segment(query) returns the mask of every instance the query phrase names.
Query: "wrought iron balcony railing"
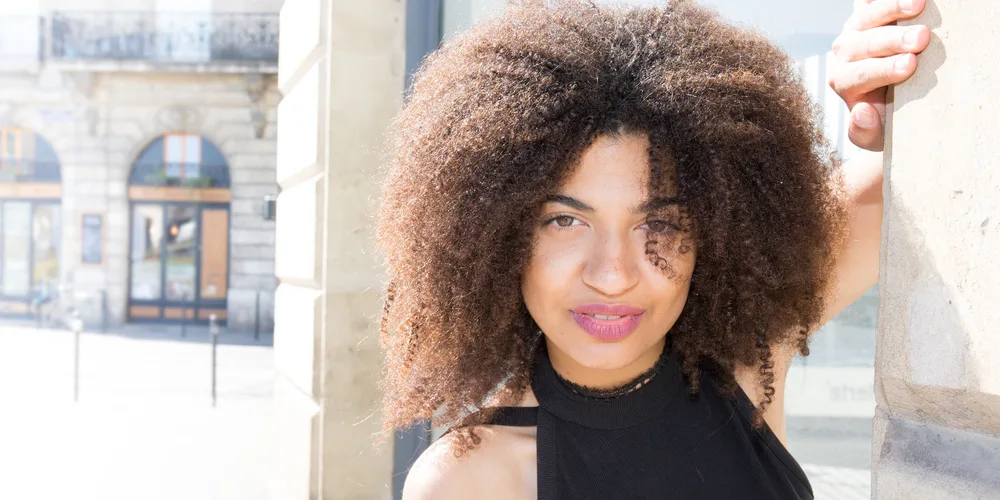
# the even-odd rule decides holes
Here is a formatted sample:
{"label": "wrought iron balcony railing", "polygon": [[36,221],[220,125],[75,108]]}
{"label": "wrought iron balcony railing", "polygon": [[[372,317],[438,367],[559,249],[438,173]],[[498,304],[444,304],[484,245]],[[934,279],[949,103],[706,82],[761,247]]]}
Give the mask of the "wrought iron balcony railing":
{"label": "wrought iron balcony railing", "polygon": [[278,15],[273,13],[147,12],[77,12],[55,11],[51,18],[52,58],[67,60],[124,60],[178,63],[243,62],[276,62],[278,58]]}
{"label": "wrought iron balcony railing", "polygon": [[229,166],[225,165],[188,162],[137,162],[133,167],[129,180],[130,185],[151,186],[169,186],[195,188],[230,188]]}
{"label": "wrought iron balcony railing", "polygon": [[0,183],[11,182],[61,182],[60,164],[55,161],[41,161],[41,160],[5,158],[0,157]]}

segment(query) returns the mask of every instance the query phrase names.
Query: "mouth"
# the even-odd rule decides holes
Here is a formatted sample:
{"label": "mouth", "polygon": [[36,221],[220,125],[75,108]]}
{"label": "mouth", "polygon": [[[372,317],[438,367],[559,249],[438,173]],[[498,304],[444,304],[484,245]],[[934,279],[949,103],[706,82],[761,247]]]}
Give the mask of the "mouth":
{"label": "mouth", "polygon": [[588,334],[596,339],[603,341],[619,341],[633,333],[638,326],[645,311],[637,307],[618,305],[614,306],[601,304],[595,304],[575,308],[570,311],[576,323]]}

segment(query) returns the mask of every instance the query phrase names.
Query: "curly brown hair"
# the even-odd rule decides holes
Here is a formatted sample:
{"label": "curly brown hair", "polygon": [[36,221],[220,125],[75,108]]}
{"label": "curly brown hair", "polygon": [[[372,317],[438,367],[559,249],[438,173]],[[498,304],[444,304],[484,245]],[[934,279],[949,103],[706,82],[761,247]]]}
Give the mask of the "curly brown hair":
{"label": "curly brown hair", "polygon": [[512,4],[501,18],[475,26],[428,57],[417,74],[395,126],[396,139],[378,214],[377,241],[386,258],[388,292],[380,327],[387,357],[384,381],[384,421],[387,432],[433,416],[436,425],[476,424],[490,416],[479,410],[488,404],[517,404],[529,384],[538,331],[521,298],[520,276],[532,253],[535,218],[541,205],[565,180],[584,150],[600,135],[629,131],[649,134],[651,198],[661,189],[677,189],[699,252],[686,309],[669,332],[692,393],[697,393],[702,372],[716,374],[724,391],[735,391],[734,369],[737,363],[760,367],[761,411],[774,396],[772,346],[785,343],[808,355],[807,334],[820,320],[845,217],[836,175],[839,165],[818,127],[818,114],[792,61],[762,35],[720,22],[716,14],[685,0],[648,8],[610,8],[576,0],[535,1]]}

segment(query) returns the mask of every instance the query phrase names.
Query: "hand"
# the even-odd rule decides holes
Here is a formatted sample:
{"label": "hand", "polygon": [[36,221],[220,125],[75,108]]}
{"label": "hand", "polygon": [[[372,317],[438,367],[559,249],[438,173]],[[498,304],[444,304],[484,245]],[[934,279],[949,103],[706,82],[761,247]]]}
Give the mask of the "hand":
{"label": "hand", "polygon": [[916,54],[926,49],[930,40],[930,32],[926,25],[890,26],[894,21],[916,17],[923,11],[927,0],[854,0],[854,12],[833,44],[833,50],[836,62],[830,74],[829,85],[847,103],[851,118],[848,135],[854,144],[866,150],[879,151],[883,150],[886,90],[887,85],[902,83],[913,74],[917,66]]}

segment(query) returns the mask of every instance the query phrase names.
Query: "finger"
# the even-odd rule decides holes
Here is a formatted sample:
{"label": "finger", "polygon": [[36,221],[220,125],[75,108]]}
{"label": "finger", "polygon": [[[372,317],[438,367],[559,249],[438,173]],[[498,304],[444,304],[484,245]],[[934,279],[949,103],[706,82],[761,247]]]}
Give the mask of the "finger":
{"label": "finger", "polygon": [[887,26],[859,32],[849,32],[837,39],[833,45],[833,52],[844,61],[851,62],[872,58],[880,58],[908,52],[913,53],[919,53],[926,49],[930,40],[930,31],[926,26],[919,25],[906,27],[900,26]]}
{"label": "finger", "polygon": [[857,101],[861,95],[865,94],[881,87],[902,82],[911,76],[916,69],[917,61],[914,54],[907,53],[891,57],[867,59],[843,64],[831,77],[828,83],[832,89],[844,98],[849,103]]}
{"label": "finger", "polygon": [[851,112],[851,122],[848,131],[848,136],[852,143],[863,149],[874,151],[880,151],[883,149],[884,137],[884,127],[883,120],[875,106],[869,103],[862,102],[855,105]]}
{"label": "finger", "polygon": [[927,0],[875,0],[868,5],[859,7],[848,21],[847,26],[855,30],[862,31],[881,26],[887,25],[897,20],[913,18],[922,12]]}
{"label": "finger", "polygon": [[886,102],[887,88],[883,87],[875,90],[863,95],[859,98],[855,99],[853,103],[849,104],[848,108],[853,111],[854,107],[861,103],[866,103],[872,106],[874,106],[881,120],[884,122],[885,118]]}

